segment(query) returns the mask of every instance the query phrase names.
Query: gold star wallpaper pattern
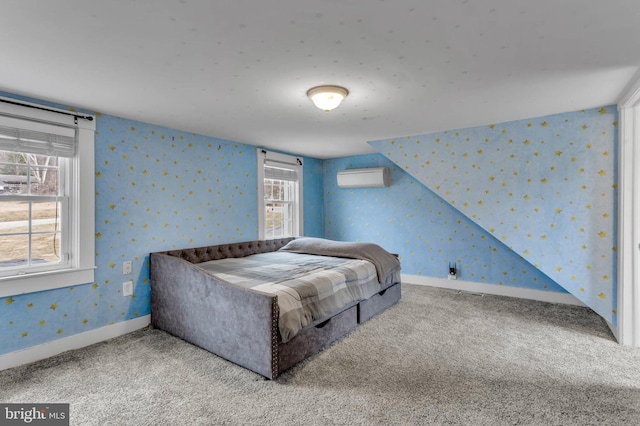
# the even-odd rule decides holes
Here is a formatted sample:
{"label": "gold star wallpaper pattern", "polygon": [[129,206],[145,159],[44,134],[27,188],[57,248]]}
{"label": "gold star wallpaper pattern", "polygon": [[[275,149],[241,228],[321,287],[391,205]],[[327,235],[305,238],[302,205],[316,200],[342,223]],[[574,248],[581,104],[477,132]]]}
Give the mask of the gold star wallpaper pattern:
{"label": "gold star wallpaper pattern", "polygon": [[616,288],[617,144],[617,110],[615,105],[530,119],[429,134],[409,136],[370,142],[374,148],[508,247],[606,319],[616,325]]}
{"label": "gold star wallpaper pattern", "polygon": [[[150,310],[149,252],[258,239],[256,147],[107,115],[97,114],[95,146],[96,222],[96,265],[95,282],[72,287],[0,298],[0,355],[149,314]],[[304,183],[305,235],[323,237],[322,160],[304,158]],[[134,279],[134,295],[129,297],[122,296],[122,282]],[[132,275],[122,275],[122,263],[127,260],[133,261]],[[24,100],[41,103],[31,99]]]}
{"label": "gold star wallpaper pattern", "polygon": [[[615,325],[616,163],[617,112],[614,106],[473,128],[370,142],[381,154],[323,160],[304,158],[304,235],[344,240],[373,241],[400,255],[404,273],[445,278],[449,261],[458,263],[461,280],[493,284],[572,293]],[[0,355],[150,314],[148,252],[257,239],[256,147],[97,113],[96,156],[96,281],[84,285],[0,298]],[[343,189],[336,186],[336,173],[345,168],[389,166],[393,183],[387,188]],[[134,279],[134,296],[122,297],[122,281]],[[122,261],[133,261],[133,275],[122,275]],[[2,93],[6,96],[38,103],[44,102]]]}
{"label": "gold star wallpaper pattern", "polygon": [[[567,292],[552,280],[497,239],[399,167],[381,154],[374,154],[326,160],[324,170],[325,231],[327,238],[348,241],[372,241],[399,255],[403,274],[443,278],[447,277],[449,264],[456,263],[459,280],[546,291]],[[341,170],[368,167],[387,167],[390,171],[390,186],[385,188],[360,188],[346,189],[337,187],[336,174]]]}

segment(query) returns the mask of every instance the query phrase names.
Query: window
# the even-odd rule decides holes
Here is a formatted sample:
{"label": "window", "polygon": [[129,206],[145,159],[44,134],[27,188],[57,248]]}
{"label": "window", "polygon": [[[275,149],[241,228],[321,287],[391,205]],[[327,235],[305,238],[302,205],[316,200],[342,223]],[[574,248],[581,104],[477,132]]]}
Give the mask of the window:
{"label": "window", "polygon": [[5,296],[93,282],[94,278],[94,144],[95,121],[58,112],[0,102],[0,297]]}
{"label": "window", "polygon": [[302,163],[301,159],[287,155],[269,152],[259,149],[257,151],[258,163],[258,169],[259,239],[274,239],[302,235]]}
{"label": "window", "polygon": [[[47,270],[56,269],[68,263],[67,233],[62,231],[67,229],[69,225],[62,223],[63,217],[67,217],[68,207],[69,198],[64,189],[64,178],[67,165],[65,159],[54,155],[40,155],[32,153],[0,150],[0,178],[4,182],[0,191],[0,276],[12,275],[30,270]],[[4,128],[0,127],[0,140],[5,139]]]}
{"label": "window", "polygon": [[[286,237],[294,235],[294,226],[296,221],[294,216],[295,202],[296,198],[295,193],[297,182],[283,179],[264,177],[264,184],[265,220],[265,237],[268,239]],[[267,167],[265,165],[265,175],[268,175],[269,171],[278,169]]]}

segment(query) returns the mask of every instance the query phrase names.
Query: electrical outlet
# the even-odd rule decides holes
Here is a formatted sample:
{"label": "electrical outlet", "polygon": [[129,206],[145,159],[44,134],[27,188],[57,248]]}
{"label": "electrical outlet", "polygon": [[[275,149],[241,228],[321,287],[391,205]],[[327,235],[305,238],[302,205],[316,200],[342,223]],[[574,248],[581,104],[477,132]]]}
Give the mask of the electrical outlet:
{"label": "electrical outlet", "polygon": [[127,275],[132,273],[132,262],[130,261],[126,261],[124,262],[123,263],[123,275]]}
{"label": "electrical outlet", "polygon": [[123,296],[131,296],[133,293],[133,280],[128,280],[130,281],[123,282]]}
{"label": "electrical outlet", "polygon": [[449,263],[449,270],[448,279],[451,280],[456,280],[457,278],[457,265],[454,263]]}

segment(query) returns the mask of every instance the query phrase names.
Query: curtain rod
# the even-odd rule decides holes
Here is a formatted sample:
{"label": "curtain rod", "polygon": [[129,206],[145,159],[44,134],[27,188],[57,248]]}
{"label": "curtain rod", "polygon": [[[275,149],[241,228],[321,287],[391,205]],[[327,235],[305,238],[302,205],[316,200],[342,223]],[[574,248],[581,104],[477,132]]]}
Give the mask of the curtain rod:
{"label": "curtain rod", "polygon": [[[284,164],[297,165],[295,164],[294,164],[282,161],[274,160],[270,160],[268,161],[278,162]],[[302,166],[303,164],[299,157],[296,157],[296,161],[298,165]],[[265,155],[265,161],[266,159],[267,151],[263,149],[261,149],[262,154]]]}
{"label": "curtain rod", "polygon": [[19,106],[27,107],[35,109],[47,111],[62,114],[68,115],[72,116],[76,118],[81,118],[89,121],[93,121],[93,116],[84,114],[64,111],[51,108],[24,103],[19,102],[0,98],[0,102],[2,102]]}

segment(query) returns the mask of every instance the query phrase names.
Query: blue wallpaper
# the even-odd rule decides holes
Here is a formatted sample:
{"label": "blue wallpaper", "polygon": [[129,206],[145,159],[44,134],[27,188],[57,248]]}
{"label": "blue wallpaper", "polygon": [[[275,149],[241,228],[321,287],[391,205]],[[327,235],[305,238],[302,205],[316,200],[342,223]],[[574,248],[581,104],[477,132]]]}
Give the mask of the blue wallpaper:
{"label": "blue wallpaper", "polygon": [[[304,235],[346,240],[373,241],[400,255],[405,273],[446,278],[448,262],[457,262],[461,280],[553,291],[568,290],[615,324],[616,112],[614,106],[598,109],[454,131],[371,142],[382,153],[329,160],[304,158]],[[96,282],[43,292],[0,298],[0,355],[150,313],[148,252],[176,248],[257,239],[257,195],[255,147],[111,116],[98,114],[96,141]],[[389,166],[393,183],[387,188],[337,189],[336,173],[344,168]],[[134,297],[122,297],[122,281],[134,277]],[[133,275],[122,275],[122,261],[133,260]]]}
{"label": "blue wallpaper", "polygon": [[[459,270],[459,279],[469,281],[541,290],[564,292],[562,288],[452,206],[382,155],[374,154],[329,160],[325,160],[324,174],[325,230],[327,238],[346,241],[368,241],[377,243],[389,251],[400,254],[403,273],[407,274],[445,278],[448,273],[449,262],[455,262]],[[388,167],[390,171],[391,185],[385,188],[338,188],[336,180],[337,173],[345,168]]]}
{"label": "blue wallpaper", "polygon": [[377,150],[503,243],[612,323],[616,324],[617,296],[616,292],[617,112],[615,105],[600,108],[485,126],[370,142]]}
{"label": "blue wallpaper", "polygon": [[[150,314],[149,252],[171,249],[258,239],[256,164],[255,147],[106,115],[98,114],[95,146],[96,184],[96,272],[95,283],[41,292],[0,298],[0,354],[7,353],[137,317]],[[304,158],[304,203],[306,236],[323,236],[322,160]],[[122,282],[134,278],[134,296],[122,297]],[[122,263],[125,259],[133,261],[133,275],[122,275]]]}

